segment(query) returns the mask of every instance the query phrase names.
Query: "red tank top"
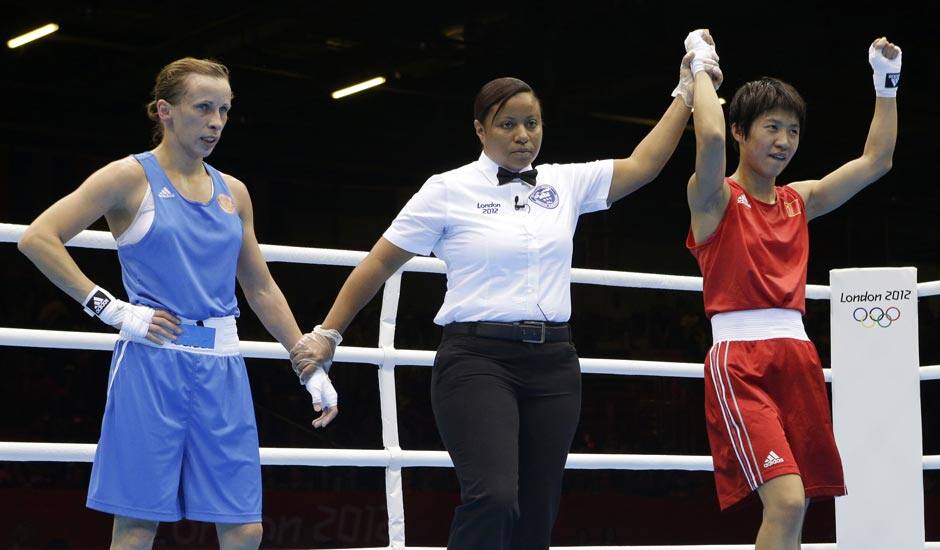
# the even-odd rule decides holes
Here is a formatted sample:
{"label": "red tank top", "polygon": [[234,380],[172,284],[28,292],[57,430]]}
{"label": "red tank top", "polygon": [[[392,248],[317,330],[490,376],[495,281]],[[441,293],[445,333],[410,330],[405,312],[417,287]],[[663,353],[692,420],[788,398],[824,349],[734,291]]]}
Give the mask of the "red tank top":
{"label": "red tank top", "polygon": [[703,275],[703,294],[706,314],[708,318],[717,313],[740,310],[771,308],[793,309],[805,314],[805,289],[809,246],[807,222],[802,198],[795,190],[785,186],[775,186],[776,203],[770,204],[761,202],[751,196],[731,178],[725,178],[731,189],[730,199],[723,217],[715,231],[702,243],[696,244],[690,227],[686,242],[687,247],[696,259]]}

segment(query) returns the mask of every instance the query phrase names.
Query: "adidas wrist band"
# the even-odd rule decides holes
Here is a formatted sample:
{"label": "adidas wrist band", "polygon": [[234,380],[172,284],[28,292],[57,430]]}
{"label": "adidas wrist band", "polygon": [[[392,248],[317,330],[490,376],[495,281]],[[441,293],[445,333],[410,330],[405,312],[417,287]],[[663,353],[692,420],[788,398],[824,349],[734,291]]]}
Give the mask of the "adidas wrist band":
{"label": "adidas wrist band", "polygon": [[99,316],[109,304],[115,301],[115,298],[106,290],[96,285],[86,297],[83,303],[84,311],[90,316]]}
{"label": "adidas wrist band", "polygon": [[883,52],[883,47],[876,48],[874,42],[869,49],[868,56],[869,62],[873,70],[873,81],[876,94],[877,97],[896,97],[898,87],[900,82],[902,61],[902,53],[899,48],[896,56],[892,59],[888,59]]}
{"label": "adidas wrist band", "polygon": [[890,73],[883,73],[875,72],[873,75],[874,84],[877,97],[896,97],[900,79],[900,72]]}

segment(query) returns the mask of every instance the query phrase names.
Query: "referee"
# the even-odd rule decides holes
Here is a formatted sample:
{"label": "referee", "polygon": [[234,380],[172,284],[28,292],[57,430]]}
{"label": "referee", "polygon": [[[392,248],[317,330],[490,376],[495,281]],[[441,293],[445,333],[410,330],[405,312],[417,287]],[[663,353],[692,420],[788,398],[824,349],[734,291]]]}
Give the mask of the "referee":
{"label": "referee", "polygon": [[[295,346],[291,354],[296,369],[318,402],[320,390],[332,390],[325,372],[346,327],[389,277],[414,255],[432,253],[446,263],[447,293],[435,320],[444,330],[432,373],[431,397],[435,420],[459,478],[462,504],[455,510],[448,549],[547,549],[560,498],[564,465],[579,418],[581,398],[580,367],[567,322],[570,316],[570,277],[574,229],[581,214],[601,210],[655,178],[674,150],[690,116],[691,80],[687,62],[673,101],[658,124],[627,158],[578,164],[547,164],[532,168],[543,139],[541,103],[530,86],[516,78],[499,78],[484,85],[475,99],[473,124],[483,150],[478,160],[430,178],[410,200],[364,260],[349,275],[325,320]],[[315,425],[325,425],[333,418],[325,414]]]}

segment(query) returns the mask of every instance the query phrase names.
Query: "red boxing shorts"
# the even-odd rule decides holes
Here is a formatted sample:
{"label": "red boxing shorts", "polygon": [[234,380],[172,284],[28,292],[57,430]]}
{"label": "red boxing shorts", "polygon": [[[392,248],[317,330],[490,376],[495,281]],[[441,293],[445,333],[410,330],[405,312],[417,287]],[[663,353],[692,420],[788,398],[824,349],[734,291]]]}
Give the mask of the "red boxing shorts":
{"label": "red boxing shorts", "polygon": [[741,502],[766,481],[785,474],[801,475],[807,499],[846,495],[841,461],[833,434],[830,409],[820,359],[812,341],[791,338],[772,338],[763,340],[719,341],[713,345],[705,362],[705,413],[720,507],[723,511]]}

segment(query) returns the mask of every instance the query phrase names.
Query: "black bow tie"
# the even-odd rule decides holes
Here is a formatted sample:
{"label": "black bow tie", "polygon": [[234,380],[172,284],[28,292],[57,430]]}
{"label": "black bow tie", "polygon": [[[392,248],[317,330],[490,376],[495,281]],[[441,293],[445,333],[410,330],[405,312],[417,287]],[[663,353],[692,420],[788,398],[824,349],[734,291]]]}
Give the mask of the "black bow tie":
{"label": "black bow tie", "polygon": [[537,169],[534,169],[517,173],[516,172],[512,172],[500,166],[497,173],[498,185],[502,185],[514,180],[515,179],[519,179],[531,186],[536,186]]}

